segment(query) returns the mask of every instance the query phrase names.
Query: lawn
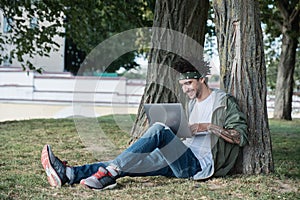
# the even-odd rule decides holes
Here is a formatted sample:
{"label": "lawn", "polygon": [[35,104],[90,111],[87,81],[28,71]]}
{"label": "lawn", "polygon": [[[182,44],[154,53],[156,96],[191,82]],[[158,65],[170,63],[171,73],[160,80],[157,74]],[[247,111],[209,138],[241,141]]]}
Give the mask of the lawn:
{"label": "lawn", "polygon": [[[121,150],[125,148],[130,138],[128,132],[130,123],[127,117],[120,116],[117,125],[113,116],[105,116],[98,119],[101,128],[108,138],[100,136],[93,141],[86,141],[87,137],[82,133],[78,134],[78,130],[83,127],[75,126],[73,119],[46,119],[4,122],[0,122],[0,170],[1,174],[0,181],[0,199],[173,199],[296,199],[300,198],[299,188],[300,182],[300,119],[289,121],[270,120],[270,127],[272,136],[275,167],[275,173],[267,175],[254,175],[250,176],[242,175],[229,176],[222,178],[214,178],[201,182],[182,179],[159,177],[143,177],[137,178],[127,177],[118,179],[118,186],[115,190],[97,191],[89,190],[79,185],[71,186],[65,186],[61,188],[53,188],[49,186],[40,161],[40,154],[44,144],[51,144],[54,153],[62,159],[68,160],[70,165],[79,165],[94,162],[103,159],[107,159],[118,151],[101,153],[102,151],[96,148],[86,148],[82,141],[113,145]],[[86,130],[82,128],[79,132],[89,131],[93,134],[97,134],[94,126],[86,126]],[[125,123],[120,126],[120,120]]]}

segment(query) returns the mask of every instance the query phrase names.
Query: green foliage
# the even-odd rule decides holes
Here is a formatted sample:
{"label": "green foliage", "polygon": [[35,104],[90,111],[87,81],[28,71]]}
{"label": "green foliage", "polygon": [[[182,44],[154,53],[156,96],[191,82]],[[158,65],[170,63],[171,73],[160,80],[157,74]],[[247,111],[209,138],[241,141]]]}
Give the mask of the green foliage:
{"label": "green foliage", "polygon": [[[265,40],[265,45],[264,45],[266,57],[265,58],[267,69],[267,82],[268,88],[270,91],[274,91],[276,87],[277,74],[280,56],[280,47],[281,43],[278,38],[271,42],[269,40]],[[296,91],[298,87],[299,89],[300,83],[300,48],[298,48],[296,52],[296,61],[294,74],[294,78],[295,82],[294,88]]]}
{"label": "green foliage", "polygon": [[[276,85],[278,67],[279,63],[281,50],[281,46],[282,32],[284,24],[283,25],[285,19],[283,18],[282,14],[278,8],[280,4],[278,0],[259,0],[261,22],[263,23],[264,37],[264,43],[265,57],[267,69],[267,82],[268,86],[271,91],[275,89]],[[299,13],[300,5],[300,1],[296,0],[281,2],[281,5],[284,7],[286,14],[290,14],[297,9]],[[300,60],[300,50],[298,47],[296,54],[296,62],[294,76],[294,80],[296,80],[296,84],[295,87],[299,86],[299,82],[300,78],[299,73],[300,69],[300,65],[298,61]],[[296,35],[298,34],[297,38],[299,35],[299,30]],[[285,67],[290,67],[289,65]]]}
{"label": "green foliage", "polygon": [[265,58],[267,69],[267,83],[268,89],[272,91],[275,90],[276,84],[278,67],[280,54],[278,47],[280,46],[281,42],[278,40],[271,41],[267,39],[269,37],[265,37],[264,41],[265,41],[264,49],[265,51],[266,56]]}
{"label": "green foliage", "polygon": [[[48,56],[51,49],[58,50],[59,45],[51,39],[56,35],[62,34],[59,28],[63,25],[61,19],[61,9],[53,3],[47,4],[41,1],[8,1],[0,0],[0,9],[3,13],[4,16],[7,21],[9,27],[8,32],[0,35],[0,49],[6,53],[0,55],[0,62],[8,58],[11,63],[11,59],[16,59],[22,63],[23,68],[35,69],[32,63],[24,57],[28,56],[32,59],[35,55]],[[5,45],[12,45],[16,48],[12,48],[10,52]],[[38,25],[46,22],[47,21],[52,23],[48,25]],[[38,19],[38,24],[29,23],[34,21],[35,19]]]}
{"label": "green foliage", "polygon": [[[63,1],[65,6],[68,8],[64,11],[66,18],[66,37],[71,39],[76,45],[76,47],[86,55],[91,51],[99,44],[106,39],[123,31],[139,27],[152,26],[153,10],[152,11],[148,1],[139,0],[129,1],[100,1],[90,0],[86,1],[82,0],[77,2],[75,6],[73,1]],[[114,72],[122,67],[126,70],[129,70],[138,66],[138,65],[134,60],[137,55],[143,53],[144,49],[140,48],[140,50],[129,52],[118,58],[108,66],[105,66],[107,72]],[[97,66],[93,66],[93,68],[87,68],[86,70],[91,72],[101,70]],[[66,66],[66,68],[70,68],[76,75],[77,71],[72,67]],[[113,48],[123,48],[117,46],[122,44],[120,43]],[[81,58],[79,65],[83,60]],[[106,54],[111,55],[108,51]]]}
{"label": "green foliage", "polygon": [[[272,136],[275,167],[275,173],[267,175],[241,175],[229,176],[221,178],[214,178],[204,181],[193,181],[185,179],[181,179],[160,177],[125,177],[118,180],[118,187],[113,190],[107,190],[100,192],[93,191],[78,185],[74,185],[73,187],[65,186],[61,188],[51,188],[46,179],[46,175],[43,169],[40,161],[41,151],[44,144],[51,144],[53,150],[58,157],[68,161],[70,166],[77,165],[81,165],[99,161],[99,158],[94,156],[83,144],[76,130],[73,119],[40,119],[36,120],[0,122],[0,170],[1,174],[0,181],[0,199],[171,199],[266,199],[297,199],[299,196],[299,190],[300,176],[299,172],[300,162],[299,152],[300,130],[300,120],[298,119],[291,121],[270,120],[270,127]],[[126,131],[120,129],[115,122],[116,116],[102,116],[98,119],[102,129],[107,133],[107,135],[114,144],[122,149],[126,147],[130,138]],[[124,122],[123,126],[129,126],[128,120],[128,116],[120,116],[120,122]],[[135,116],[131,114],[132,122]]]}
{"label": "green foliage", "polygon": [[113,35],[129,29],[147,25],[152,25],[151,16],[145,16],[144,12],[148,9],[146,4],[142,1],[134,0],[136,1],[112,1],[78,0],[74,6],[74,1],[62,1],[66,8],[64,11],[67,23],[66,26],[67,31],[66,32],[67,37],[72,38],[81,50],[88,52],[105,39]]}
{"label": "green foliage", "polygon": [[280,15],[280,13],[276,5],[276,0],[259,0],[260,8],[260,13],[261,19],[263,23],[267,24],[267,26],[265,28],[266,33],[268,33],[272,36],[270,38],[273,42],[274,38],[281,36],[282,17]]}
{"label": "green foliage", "polygon": [[206,26],[205,44],[204,46],[205,52],[207,55],[211,56],[217,53],[215,51],[217,47],[216,40],[215,26],[214,21],[214,13],[212,5],[212,0],[210,0],[210,7],[208,13],[208,18]]}
{"label": "green foliage", "polygon": [[[9,33],[0,35],[0,49],[8,53],[0,56],[0,63],[6,58],[11,60],[16,58],[23,66],[31,69],[35,69],[34,65],[24,57],[28,56],[32,59],[35,55],[48,56],[51,50],[58,50],[59,45],[52,39],[56,35],[65,37],[73,42],[78,50],[82,51],[85,56],[101,42],[113,35],[129,29],[145,26],[151,26],[153,15],[153,2],[144,0],[123,1],[81,0],[72,1],[66,0],[42,1],[8,1],[0,0],[0,9],[9,22],[10,29]],[[121,58],[111,65],[113,70],[127,64],[127,69],[136,67],[136,63],[133,62],[136,52],[132,52],[126,56]],[[17,47],[12,50],[5,49],[7,44]],[[36,24],[30,25],[32,19]],[[84,61],[81,58],[80,62]]]}
{"label": "green foliage", "polygon": [[[259,0],[260,14],[261,19],[264,24],[266,24],[266,25],[265,29],[266,33],[270,35],[270,40],[273,41],[282,34],[282,29],[284,20],[287,20],[283,18],[286,17],[297,10],[298,10],[299,13],[300,6],[300,2],[297,0],[284,1],[278,0]],[[283,16],[279,9],[279,6],[283,7],[286,16]]]}

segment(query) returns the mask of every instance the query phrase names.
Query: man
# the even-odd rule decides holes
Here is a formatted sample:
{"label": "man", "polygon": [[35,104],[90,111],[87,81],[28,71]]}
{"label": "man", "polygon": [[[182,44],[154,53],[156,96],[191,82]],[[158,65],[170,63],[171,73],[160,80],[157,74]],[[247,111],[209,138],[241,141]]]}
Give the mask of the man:
{"label": "man", "polygon": [[[204,73],[200,73],[187,61],[183,59],[179,59],[172,67],[180,73],[179,82],[183,91],[190,98],[189,109],[189,122],[193,137],[182,140],[175,135],[170,128],[163,124],[154,124],[146,131],[144,135],[112,161],[95,163],[87,165],[72,167],[68,166],[54,155],[49,145],[45,145],[42,151],[41,160],[51,186],[61,186],[67,183],[72,184],[79,183],[92,189],[101,190],[115,187],[117,178],[128,176],[162,176],[184,178],[191,178],[195,180],[207,179],[212,176],[225,176],[233,167],[237,158],[240,148],[247,143],[247,126],[244,114],[240,112],[238,106],[233,97],[220,90],[212,89],[207,86],[205,75],[208,68],[205,64],[202,66]],[[195,134],[201,132],[203,134]]]}

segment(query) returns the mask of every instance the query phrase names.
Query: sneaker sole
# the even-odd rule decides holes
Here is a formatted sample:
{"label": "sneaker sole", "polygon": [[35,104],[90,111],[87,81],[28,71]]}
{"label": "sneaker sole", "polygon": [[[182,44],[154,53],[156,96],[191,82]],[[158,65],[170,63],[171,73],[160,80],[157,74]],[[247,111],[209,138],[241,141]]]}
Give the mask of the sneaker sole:
{"label": "sneaker sole", "polygon": [[107,186],[101,189],[94,188],[89,186],[89,185],[86,184],[84,180],[81,180],[80,183],[80,185],[82,185],[87,188],[90,189],[97,191],[99,191],[113,189],[117,186],[117,183]]}
{"label": "sneaker sole", "polygon": [[49,153],[48,151],[49,145],[45,145],[42,151],[41,160],[41,162],[45,171],[46,172],[48,181],[51,186],[56,187],[61,187],[61,181],[58,175],[55,170],[52,166],[50,162]]}

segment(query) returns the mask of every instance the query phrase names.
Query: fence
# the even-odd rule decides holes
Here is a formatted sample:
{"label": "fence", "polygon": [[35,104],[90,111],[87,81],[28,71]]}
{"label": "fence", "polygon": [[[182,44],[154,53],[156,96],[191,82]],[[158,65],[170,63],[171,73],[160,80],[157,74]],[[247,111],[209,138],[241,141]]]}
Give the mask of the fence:
{"label": "fence", "polygon": [[21,68],[7,67],[0,67],[0,101],[21,101],[44,102],[60,102],[64,103],[79,102],[86,102],[98,104],[108,104],[112,103],[127,104],[138,104],[142,96],[145,84],[145,80],[129,80],[123,77],[91,77],[93,76],[75,77],[68,73],[48,73],[40,74],[32,72],[25,73]]}

